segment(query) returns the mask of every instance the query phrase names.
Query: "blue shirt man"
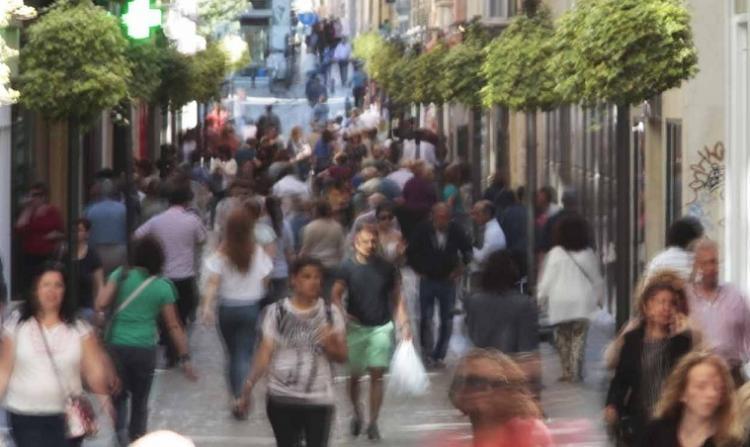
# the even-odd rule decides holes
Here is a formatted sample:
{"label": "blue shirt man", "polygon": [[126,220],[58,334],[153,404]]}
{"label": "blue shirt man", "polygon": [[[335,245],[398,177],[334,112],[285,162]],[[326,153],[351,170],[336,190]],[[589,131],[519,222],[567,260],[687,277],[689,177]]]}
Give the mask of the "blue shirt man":
{"label": "blue shirt man", "polygon": [[106,198],[90,205],[85,211],[85,216],[91,223],[91,227],[89,239],[92,245],[123,244],[127,243],[126,222],[126,205],[110,198]]}

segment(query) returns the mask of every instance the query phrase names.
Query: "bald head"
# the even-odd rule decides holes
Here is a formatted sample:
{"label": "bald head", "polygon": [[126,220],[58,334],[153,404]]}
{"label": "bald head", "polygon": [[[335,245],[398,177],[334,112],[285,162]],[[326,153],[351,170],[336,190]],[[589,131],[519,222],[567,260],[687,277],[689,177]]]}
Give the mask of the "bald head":
{"label": "bald head", "polygon": [[716,242],[707,238],[701,238],[695,243],[694,250],[694,270],[695,280],[703,285],[702,286],[710,290],[718,287],[719,279],[719,248]]}

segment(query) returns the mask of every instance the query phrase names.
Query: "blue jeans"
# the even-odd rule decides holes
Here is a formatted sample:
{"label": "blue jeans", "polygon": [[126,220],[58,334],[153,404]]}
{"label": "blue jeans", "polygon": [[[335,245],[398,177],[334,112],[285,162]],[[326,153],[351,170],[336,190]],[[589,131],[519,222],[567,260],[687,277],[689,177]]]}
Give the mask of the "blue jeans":
{"label": "blue jeans", "polygon": [[[452,279],[432,279],[424,277],[420,280],[419,296],[420,300],[420,336],[423,355],[436,360],[441,360],[445,357],[452,332],[452,314],[455,304],[455,285]],[[439,306],[440,324],[438,340],[433,349],[433,334],[432,325],[436,299]]]}
{"label": "blue jeans", "polygon": [[219,330],[224,342],[228,359],[228,381],[232,395],[236,398],[240,398],[244,382],[248,374],[251,360],[255,345],[257,322],[261,306],[257,303],[248,305],[230,305],[222,304],[219,308]]}

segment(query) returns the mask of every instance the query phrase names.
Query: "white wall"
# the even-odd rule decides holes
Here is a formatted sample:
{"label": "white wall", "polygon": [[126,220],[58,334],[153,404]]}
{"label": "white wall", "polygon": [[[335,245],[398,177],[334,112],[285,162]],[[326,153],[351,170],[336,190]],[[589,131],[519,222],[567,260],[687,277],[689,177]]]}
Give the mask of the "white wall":
{"label": "white wall", "polygon": [[0,109],[0,255],[2,258],[4,270],[4,276],[8,282],[9,288],[12,279],[10,275],[12,219],[11,210],[11,106],[1,106]]}
{"label": "white wall", "polygon": [[750,58],[747,53],[750,48],[750,13],[743,16],[735,16],[730,19],[728,35],[729,45],[728,52],[729,68],[726,92],[728,121],[727,132],[727,163],[725,205],[726,230],[725,245],[725,271],[727,279],[738,284],[745,290],[750,290],[750,176],[748,170],[750,162]]}

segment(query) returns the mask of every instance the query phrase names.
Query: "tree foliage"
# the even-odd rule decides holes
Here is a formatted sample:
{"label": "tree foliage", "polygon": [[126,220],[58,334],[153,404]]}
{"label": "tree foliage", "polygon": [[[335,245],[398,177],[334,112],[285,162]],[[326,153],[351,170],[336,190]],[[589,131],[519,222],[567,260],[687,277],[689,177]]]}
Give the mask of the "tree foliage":
{"label": "tree foliage", "polygon": [[157,99],[157,93],[162,83],[163,67],[165,60],[167,50],[152,42],[142,43],[131,41],[126,53],[132,68],[132,76],[129,80],[128,89],[130,99],[138,99],[151,102]]}
{"label": "tree foliage", "polygon": [[482,26],[478,23],[474,22],[467,27],[463,41],[449,50],[443,61],[441,81],[441,88],[444,93],[446,101],[455,101],[470,106],[480,106],[482,102],[481,91],[487,82],[481,72],[485,59],[484,47],[488,44],[489,39]]}
{"label": "tree foliage", "polygon": [[386,43],[385,39],[378,33],[373,32],[358,34],[354,39],[352,45],[352,54],[355,58],[364,62],[367,69],[370,70],[367,66],[372,60],[376,53],[381,50]]}
{"label": "tree foliage", "polygon": [[191,84],[192,80],[191,71],[192,61],[191,57],[178,52],[172,45],[164,50],[161,68],[161,82],[159,87],[156,92],[156,98],[163,107],[168,107],[173,111],[178,110],[192,100]]}
{"label": "tree foliage", "polygon": [[27,20],[36,17],[36,10],[30,6],[26,6],[22,0],[4,0],[0,5],[0,106],[15,103],[18,99],[20,93],[10,87],[11,67],[7,64],[11,59],[17,57],[18,51],[7,45],[2,35],[2,29],[9,26],[13,20]]}
{"label": "tree foliage", "polygon": [[495,104],[501,104],[517,110],[532,111],[539,109],[549,109],[558,101],[555,92],[555,77],[547,61],[552,57],[554,50],[552,43],[555,34],[552,20],[549,11],[544,7],[539,7],[533,14],[516,16],[506,30],[489,44],[486,50],[486,59],[481,71],[488,82],[482,90],[483,103],[488,106]]}
{"label": "tree foliage", "polygon": [[242,13],[248,8],[248,0],[198,0],[198,14],[200,19],[198,22],[198,31],[202,36],[207,37],[216,35],[218,30],[225,28],[231,28],[238,23],[237,18]]}
{"label": "tree foliage", "polygon": [[412,102],[422,104],[442,104],[446,99],[445,93],[442,87],[441,79],[443,72],[444,60],[448,53],[448,48],[442,43],[438,43],[434,48],[423,52],[413,59],[412,66],[408,68],[412,76],[412,82],[411,86],[405,86],[411,93]]}
{"label": "tree foliage", "polygon": [[84,123],[89,122],[103,110],[114,106],[128,94],[128,80],[131,75],[131,69],[126,54],[128,43],[123,36],[116,18],[107,14],[105,10],[96,6],[89,0],[81,0],[74,4],[66,1],[59,2],[28,29],[28,44],[21,50],[22,73],[20,77],[21,98],[25,105],[51,119],[75,118]]}
{"label": "tree foliage", "polygon": [[202,103],[206,103],[219,97],[222,84],[229,69],[229,64],[226,54],[221,49],[218,44],[210,43],[205,50],[198,52],[192,56],[192,62],[190,65],[190,74],[191,94],[192,98]]}
{"label": "tree foliage", "polygon": [[556,39],[557,44],[549,65],[557,71],[557,90],[567,101],[591,104],[604,101],[619,104],[631,104],[638,103],[677,86],[697,73],[697,53],[693,43],[690,15],[682,0],[582,0],[561,19]]}

